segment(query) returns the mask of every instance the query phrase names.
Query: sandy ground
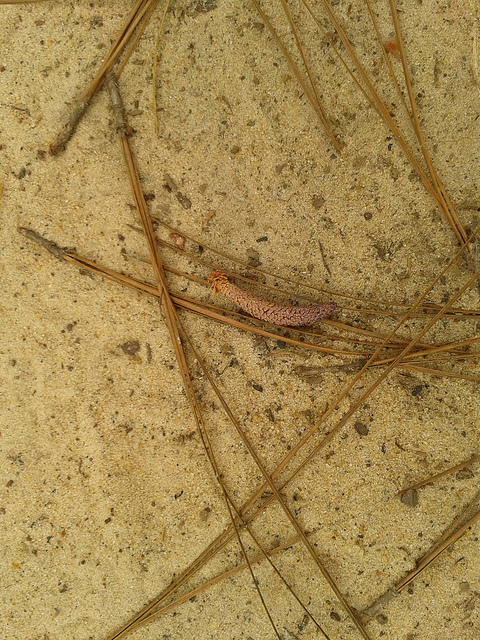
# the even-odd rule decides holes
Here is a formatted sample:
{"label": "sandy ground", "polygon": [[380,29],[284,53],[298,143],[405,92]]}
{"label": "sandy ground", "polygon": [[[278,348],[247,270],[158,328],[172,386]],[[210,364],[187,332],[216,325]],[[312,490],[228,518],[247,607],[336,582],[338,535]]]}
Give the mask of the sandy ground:
{"label": "sandy ground", "polygon": [[[2,638],[41,640],[106,638],[183,571],[228,524],[228,514],[191,416],[165,324],[155,301],[92,276],[58,260],[16,232],[20,224],[107,266],[151,280],[150,267],[124,256],[148,254],[142,235],[131,229],[137,221],[106,92],[97,95],[65,153],[53,158],[47,152],[77,97],[98,68],[132,3],[83,1],[1,6],[0,121],[2,181],[2,298],[0,486]],[[152,212],[202,242],[243,260],[255,257],[265,269],[292,280],[376,299],[415,301],[458,249],[456,238],[392,137],[328,51],[325,39],[301,20],[327,112],[344,148],[337,154],[253,7],[235,1],[175,4],[167,16],[158,83],[160,137],[155,137],[152,100],[152,61],[160,9],[120,79],[139,170]],[[478,465],[421,490],[417,507],[406,506],[395,496],[400,489],[478,454],[479,383],[398,370],[389,376],[341,431],[284,490],[286,500],[352,607],[364,610],[412,569],[478,490]],[[351,379],[352,358],[313,354],[182,313],[187,328],[270,472]],[[428,0],[403,4],[402,17],[422,125],[435,164],[466,226],[478,225],[480,96],[471,67],[474,34],[480,35],[475,1],[437,3]],[[478,524],[366,625],[371,638],[472,640],[480,638],[480,558]],[[268,639],[274,637],[247,571],[242,571],[136,633],[136,639]],[[261,480],[243,445],[222,414],[196,363],[191,366],[225,483],[240,506]],[[307,555],[297,544],[278,557],[279,566],[333,640],[361,637]],[[318,639],[319,633],[263,562],[256,574],[282,639]],[[356,5],[334,5],[382,91],[390,96],[382,62]],[[290,539],[294,533],[279,508],[269,509],[254,529],[269,548]],[[433,300],[446,300],[473,271],[461,260],[432,293]],[[444,323],[427,337],[440,342],[479,335],[474,322]],[[242,561],[234,542],[191,583],[192,587]],[[336,318],[365,329],[392,329],[388,321],[340,309]],[[204,287],[171,277],[172,288],[192,297],[214,300]],[[207,278],[209,269],[167,252],[164,262]],[[336,413],[338,419],[376,376],[364,378]],[[188,241],[186,249],[225,268],[231,264]],[[478,309],[478,289],[471,289],[460,304]],[[299,366],[320,368],[314,379],[298,376]],[[480,374],[478,365],[451,365],[449,369]],[[165,188],[168,173],[183,197]],[[408,338],[420,326],[414,322],[403,332]],[[353,302],[338,297],[341,307]]]}

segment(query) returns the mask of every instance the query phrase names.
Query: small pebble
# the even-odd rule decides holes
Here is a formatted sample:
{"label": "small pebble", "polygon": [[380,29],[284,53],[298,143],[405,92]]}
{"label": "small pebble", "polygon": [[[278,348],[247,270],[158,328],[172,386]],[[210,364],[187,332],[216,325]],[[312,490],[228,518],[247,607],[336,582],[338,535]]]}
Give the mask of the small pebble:
{"label": "small pebble", "polygon": [[357,432],[360,436],[364,436],[368,435],[369,431],[368,427],[363,423],[359,421],[355,421],[354,427]]}
{"label": "small pebble", "polygon": [[418,503],[418,494],[416,490],[409,489],[403,493],[401,497],[401,502],[406,505],[412,507],[416,507]]}
{"label": "small pebble", "polygon": [[140,344],[138,340],[133,340],[125,342],[121,346],[121,348],[124,353],[128,355],[133,355],[137,353],[140,349]]}

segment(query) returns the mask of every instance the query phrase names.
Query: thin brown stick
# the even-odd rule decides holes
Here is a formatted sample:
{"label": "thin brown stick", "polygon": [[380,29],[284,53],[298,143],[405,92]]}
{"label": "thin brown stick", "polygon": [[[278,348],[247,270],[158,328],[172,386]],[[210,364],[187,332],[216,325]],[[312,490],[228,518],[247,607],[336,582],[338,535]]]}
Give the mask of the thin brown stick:
{"label": "thin brown stick", "polygon": [[107,75],[113,68],[115,64],[127,45],[132,35],[139,23],[147,13],[147,20],[151,15],[150,8],[155,5],[158,0],[138,0],[129,14],[105,59],[95,77],[88,87],[83,93],[78,100],[69,119],[55,140],[50,146],[50,154],[55,155],[64,150],[66,145],[73,135],[77,126],[83,117],[92,99],[95,94],[103,84]]}
{"label": "thin brown stick", "polygon": [[407,585],[442,553],[457,541],[476,521],[480,519],[480,510],[478,510],[473,517],[472,517],[446,539],[435,547],[418,563],[416,568],[395,585],[395,589],[399,591]]}
{"label": "thin brown stick", "polygon": [[406,491],[410,491],[415,490],[421,487],[432,483],[441,478],[451,474],[468,466],[472,464],[480,461],[480,455],[476,455],[468,460],[462,462],[422,481],[408,487],[400,491],[397,495],[402,496]]}
{"label": "thin brown stick", "polygon": [[462,379],[468,381],[476,382],[480,382],[480,376],[476,376],[472,374],[464,374],[438,369],[419,366],[416,366],[412,364],[404,364],[403,362],[398,365],[398,368],[437,377],[445,377],[458,379]]}

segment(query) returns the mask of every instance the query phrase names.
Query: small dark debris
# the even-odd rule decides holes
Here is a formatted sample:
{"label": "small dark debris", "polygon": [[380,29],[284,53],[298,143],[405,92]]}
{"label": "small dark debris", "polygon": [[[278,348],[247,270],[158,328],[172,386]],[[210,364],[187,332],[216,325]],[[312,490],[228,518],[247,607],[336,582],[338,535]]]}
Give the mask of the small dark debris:
{"label": "small dark debris", "polygon": [[103,21],[101,17],[99,16],[93,16],[90,20],[90,29],[95,29],[103,26]]}
{"label": "small dark debris", "polygon": [[281,349],[285,349],[286,347],[286,342],[279,340],[277,342],[277,346]]}
{"label": "small dark debris", "polygon": [[177,499],[183,495],[184,491],[183,489],[180,493],[176,494],[174,494],[174,498]]}
{"label": "small dark debris", "polygon": [[232,156],[235,155],[236,155],[240,152],[241,148],[237,145],[236,145],[231,148],[230,153]]}
{"label": "small dark debris", "polygon": [[200,254],[202,254],[204,251],[204,247],[201,245],[199,245],[198,248]]}
{"label": "small dark debris", "polygon": [[138,340],[133,340],[125,342],[121,346],[121,348],[124,353],[128,355],[133,355],[137,353],[140,349],[140,344]]}
{"label": "small dark debris", "polygon": [[460,480],[464,480],[471,479],[475,476],[474,472],[467,468],[459,470],[456,474],[456,479]]}
{"label": "small dark debris", "polygon": [[412,391],[412,395],[416,397],[417,396],[418,396],[422,393],[423,389],[423,386],[421,385],[416,385]]}
{"label": "small dark debris", "polygon": [[106,518],[104,522],[105,524],[109,524],[112,520],[113,519],[109,517],[107,518]]}
{"label": "small dark debris", "polygon": [[330,613],[330,617],[331,619],[336,621],[339,622],[341,621],[341,617],[337,612],[333,611],[331,612]]}
{"label": "small dark debris", "polygon": [[401,502],[406,505],[410,507],[416,507],[418,503],[418,494],[416,490],[414,489],[409,489],[403,493],[401,497]]}
{"label": "small dark debris", "polygon": [[355,421],[354,427],[357,432],[360,436],[367,436],[369,432],[369,430],[367,426],[363,423],[359,421]]}
{"label": "small dark debris", "polygon": [[211,513],[211,508],[209,507],[205,507],[200,513],[200,518],[202,521],[206,521],[209,517]]}
{"label": "small dark debris", "polygon": [[271,408],[269,407],[268,406],[265,410],[265,414],[269,421],[273,423],[275,422],[275,419],[274,414]]}
{"label": "small dark debris", "polygon": [[314,195],[312,198],[312,204],[314,208],[314,209],[318,210],[323,206],[325,202],[325,198],[324,198],[320,195]]}
{"label": "small dark debris", "polygon": [[364,215],[364,219],[368,221],[372,219],[373,215],[371,212],[365,212]]}
{"label": "small dark debris", "polygon": [[252,383],[252,387],[256,390],[260,392],[263,392],[263,386],[255,383]]}
{"label": "small dark debris", "polygon": [[147,362],[149,365],[152,361],[152,349],[150,344],[148,343],[146,343],[146,350]]}
{"label": "small dark debris", "polygon": [[246,250],[246,254],[249,260],[248,261],[249,266],[257,267],[261,265],[260,256],[259,252],[253,248],[249,248]]}
{"label": "small dark debris", "polygon": [[183,251],[185,247],[185,237],[180,234],[176,233],[170,233],[169,237],[175,244],[179,249]]}
{"label": "small dark debris", "polygon": [[155,197],[156,197],[154,193],[147,193],[149,194],[144,194],[144,198],[147,202],[155,199]]}
{"label": "small dark debris", "polygon": [[187,10],[187,14],[191,15],[195,13],[205,13],[217,9],[217,0],[196,0]]}
{"label": "small dark debris", "polygon": [[83,276],[87,276],[91,278],[92,279],[94,279],[94,276],[89,270],[81,268],[79,270],[79,274]]}
{"label": "small dark debris", "polygon": [[189,198],[180,192],[177,192],[176,195],[177,200],[178,200],[184,209],[190,209],[192,205],[192,204]]}
{"label": "small dark debris", "polygon": [[257,243],[264,242],[268,241],[268,236],[263,236],[259,238],[256,241]]}
{"label": "small dark debris", "polygon": [[176,184],[171,176],[167,174],[165,174],[165,181],[164,188],[169,192],[176,192],[178,188]]}

